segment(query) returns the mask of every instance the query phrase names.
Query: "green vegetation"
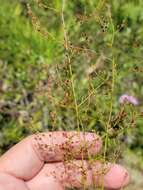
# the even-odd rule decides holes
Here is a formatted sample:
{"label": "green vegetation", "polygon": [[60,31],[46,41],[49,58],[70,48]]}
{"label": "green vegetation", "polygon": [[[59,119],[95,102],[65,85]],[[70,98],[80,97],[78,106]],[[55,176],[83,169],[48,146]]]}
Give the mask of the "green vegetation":
{"label": "green vegetation", "polygon": [[[140,156],[143,155],[143,115],[142,111],[143,91],[143,66],[142,62],[143,48],[143,1],[139,0],[127,0],[129,1],[117,0],[105,1],[97,0],[61,1],[57,0],[51,1],[47,0],[41,1],[29,1],[28,8],[25,0],[10,0],[4,1],[0,0],[1,5],[0,8],[0,153],[2,153],[21,139],[28,135],[38,131],[59,130],[73,130],[92,131],[98,133],[103,137],[104,145],[103,156],[107,158],[109,152],[111,159],[121,158],[119,152],[123,150],[124,146],[130,151]],[[139,100],[139,105],[135,106],[130,104],[120,105],[119,98],[122,94],[126,94],[134,96]]]}

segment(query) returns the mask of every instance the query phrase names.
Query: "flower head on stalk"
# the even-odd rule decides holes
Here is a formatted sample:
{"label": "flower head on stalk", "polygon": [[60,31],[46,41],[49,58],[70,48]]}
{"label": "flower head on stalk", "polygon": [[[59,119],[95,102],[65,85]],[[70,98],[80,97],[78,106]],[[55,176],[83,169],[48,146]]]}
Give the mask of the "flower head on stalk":
{"label": "flower head on stalk", "polygon": [[119,103],[122,104],[129,103],[135,106],[139,105],[139,102],[136,97],[127,95],[128,94],[125,94],[121,95],[119,99]]}

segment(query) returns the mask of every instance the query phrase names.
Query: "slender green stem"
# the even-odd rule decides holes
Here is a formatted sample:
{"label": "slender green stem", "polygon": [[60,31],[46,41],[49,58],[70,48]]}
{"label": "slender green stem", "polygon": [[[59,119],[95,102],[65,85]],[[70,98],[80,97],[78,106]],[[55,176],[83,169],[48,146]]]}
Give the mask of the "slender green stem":
{"label": "slender green stem", "polygon": [[67,52],[67,56],[69,69],[70,77],[71,84],[74,100],[76,114],[77,126],[79,131],[80,131],[79,122],[79,114],[77,101],[75,89],[74,83],[73,74],[71,63],[71,61],[69,53],[68,37],[67,35],[65,22],[64,15],[65,4],[65,0],[62,0],[62,6],[61,17],[63,26],[64,36],[65,48]]}

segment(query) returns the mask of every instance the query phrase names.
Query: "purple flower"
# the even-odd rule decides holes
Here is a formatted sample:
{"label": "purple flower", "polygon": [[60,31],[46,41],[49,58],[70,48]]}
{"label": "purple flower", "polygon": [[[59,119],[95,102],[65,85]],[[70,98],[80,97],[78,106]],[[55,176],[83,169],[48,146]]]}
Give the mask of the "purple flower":
{"label": "purple flower", "polygon": [[131,104],[136,106],[137,104],[138,106],[139,102],[134,96],[130,96],[126,94],[124,94],[120,96],[119,101],[120,104],[131,103]]}

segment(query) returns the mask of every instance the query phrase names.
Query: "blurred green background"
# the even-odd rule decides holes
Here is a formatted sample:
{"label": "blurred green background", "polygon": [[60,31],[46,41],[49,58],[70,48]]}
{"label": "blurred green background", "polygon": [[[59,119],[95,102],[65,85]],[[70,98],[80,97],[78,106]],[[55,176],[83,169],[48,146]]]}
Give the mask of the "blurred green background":
{"label": "blurred green background", "polygon": [[[30,1],[27,9],[27,0],[0,0],[1,5],[0,8],[0,155],[20,140],[28,135],[38,131],[59,130],[75,130],[94,131],[104,137],[107,132],[106,129],[107,124],[111,130],[109,142],[109,150],[111,145],[118,148],[121,144],[122,156],[119,160],[131,171],[133,178],[130,189],[142,189],[143,185],[142,179],[143,159],[143,86],[143,15],[143,0],[112,0],[108,1],[94,0],[70,0],[65,2],[64,13],[66,33],[68,37],[68,43],[70,48],[66,50],[65,46],[63,25],[62,20],[62,1],[56,0],[52,1],[48,0],[42,1]],[[131,95],[137,98],[139,102],[139,106],[126,105],[124,109],[127,115],[117,121],[119,114],[122,109],[119,103],[119,97],[123,94]],[[70,55],[71,72],[68,67],[67,60]],[[112,115],[108,123],[110,112]],[[122,148],[122,143],[127,149]]]}

